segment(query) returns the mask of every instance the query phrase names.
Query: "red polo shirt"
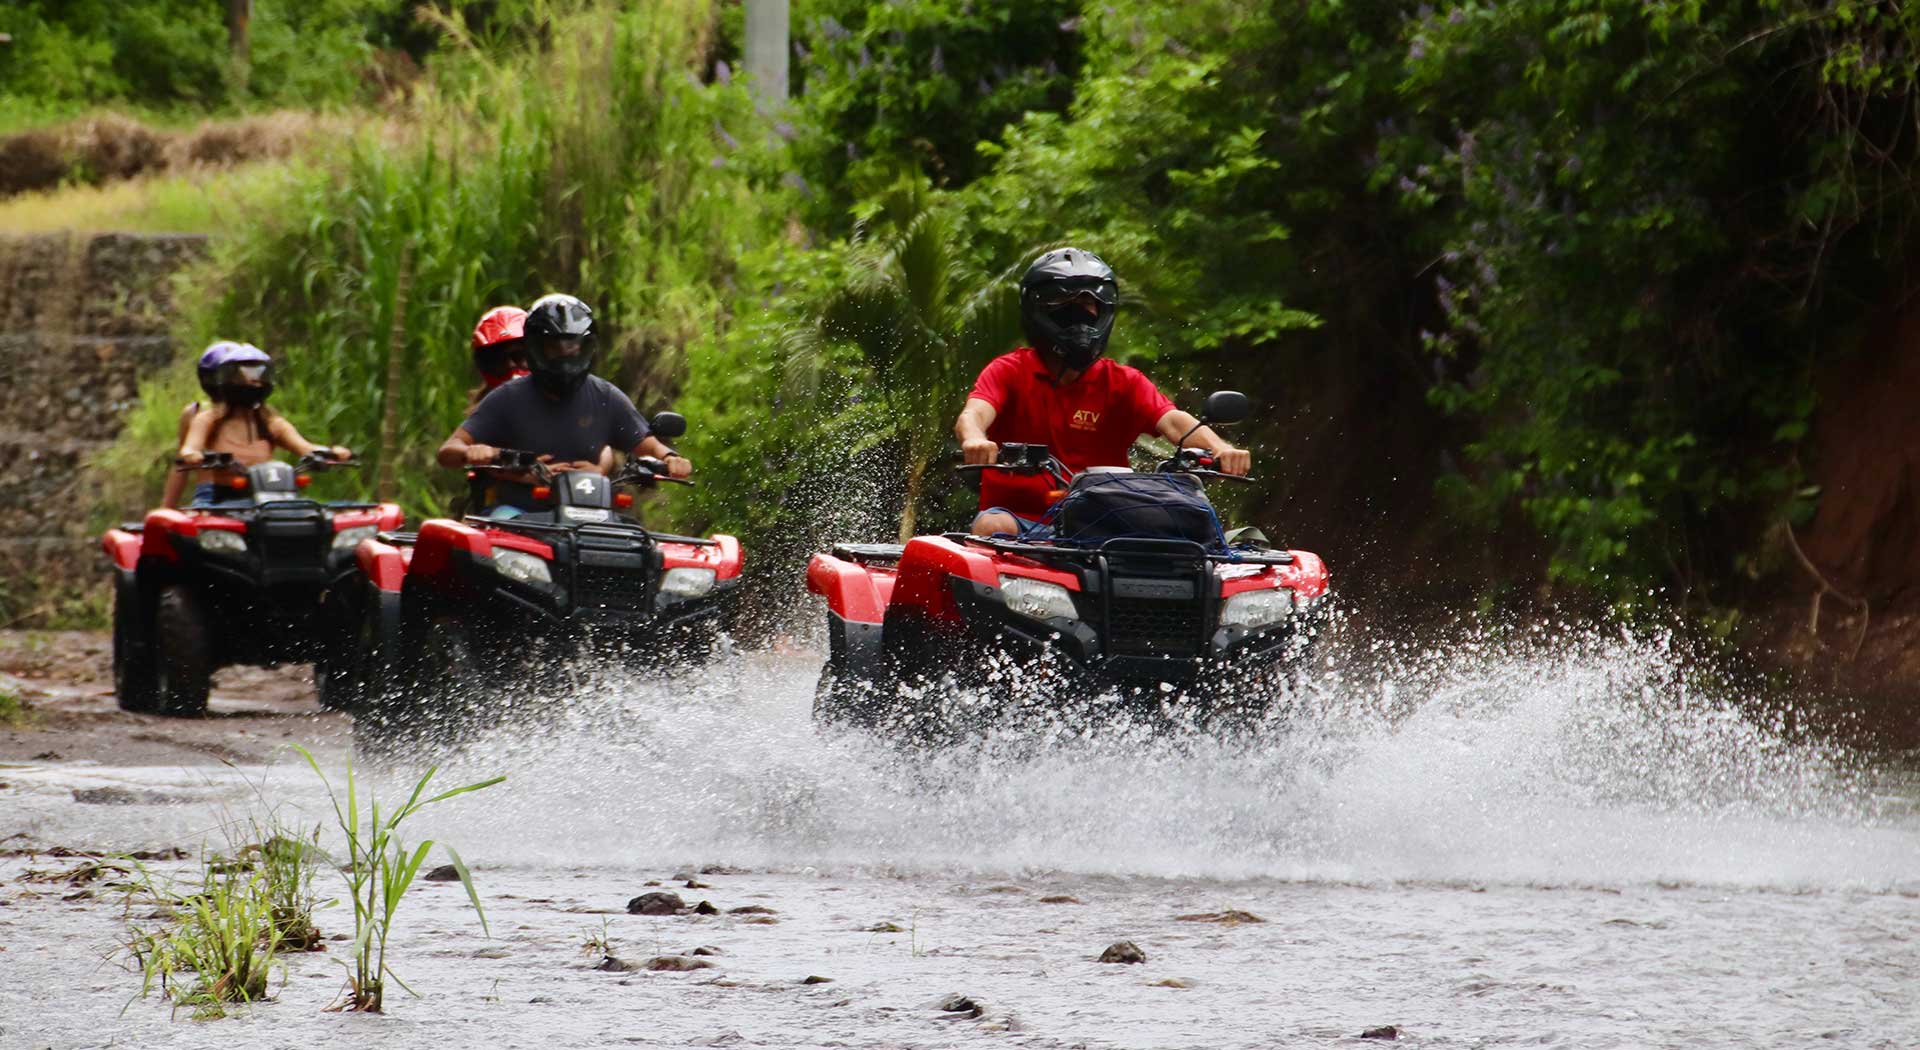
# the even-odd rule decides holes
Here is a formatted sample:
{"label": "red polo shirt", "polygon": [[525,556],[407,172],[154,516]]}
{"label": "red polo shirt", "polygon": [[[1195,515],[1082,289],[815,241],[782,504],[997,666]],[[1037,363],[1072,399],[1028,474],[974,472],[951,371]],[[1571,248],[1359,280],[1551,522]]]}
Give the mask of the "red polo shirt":
{"label": "red polo shirt", "polygon": [[[1140,435],[1153,432],[1160,419],[1175,406],[1141,371],[1102,357],[1071,384],[1057,385],[1036,350],[1024,347],[994,359],[982,370],[969,396],[993,404],[997,415],[986,435],[995,442],[1042,443],[1074,473],[1091,466],[1128,466],[1128,450]],[[982,471],[980,508],[1003,507],[1026,518],[1040,518],[1047,512],[1052,482],[1044,476],[1025,476],[1000,471]]]}

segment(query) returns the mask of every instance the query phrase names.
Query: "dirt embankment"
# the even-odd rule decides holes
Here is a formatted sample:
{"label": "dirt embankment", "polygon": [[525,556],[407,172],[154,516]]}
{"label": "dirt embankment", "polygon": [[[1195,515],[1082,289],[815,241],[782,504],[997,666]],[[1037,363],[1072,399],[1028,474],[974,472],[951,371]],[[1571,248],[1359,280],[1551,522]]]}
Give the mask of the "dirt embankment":
{"label": "dirt embankment", "polygon": [[96,185],[164,173],[227,167],[289,156],[323,137],[343,135],[350,126],[347,121],[303,112],[285,111],[236,119],[204,121],[190,130],[155,128],[129,118],[107,114],[0,137],[0,197],[45,190],[74,182]]}
{"label": "dirt embankment", "polygon": [[1815,680],[1860,697],[1913,710],[1920,701],[1920,303],[1910,303],[1871,326],[1859,351],[1823,375],[1807,471],[1821,492],[1816,518],[1785,539],[1794,562],[1782,598],[1765,613],[1754,640],[1760,652],[1780,663],[1810,673]]}

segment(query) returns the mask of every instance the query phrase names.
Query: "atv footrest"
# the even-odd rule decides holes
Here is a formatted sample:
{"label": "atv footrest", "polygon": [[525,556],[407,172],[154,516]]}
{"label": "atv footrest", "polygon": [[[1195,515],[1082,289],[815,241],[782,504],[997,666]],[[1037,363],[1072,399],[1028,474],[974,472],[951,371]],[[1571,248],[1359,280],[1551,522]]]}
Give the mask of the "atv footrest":
{"label": "atv footrest", "polygon": [[836,556],[860,562],[897,562],[902,556],[905,547],[900,544],[883,544],[841,543],[834,546],[831,551]]}

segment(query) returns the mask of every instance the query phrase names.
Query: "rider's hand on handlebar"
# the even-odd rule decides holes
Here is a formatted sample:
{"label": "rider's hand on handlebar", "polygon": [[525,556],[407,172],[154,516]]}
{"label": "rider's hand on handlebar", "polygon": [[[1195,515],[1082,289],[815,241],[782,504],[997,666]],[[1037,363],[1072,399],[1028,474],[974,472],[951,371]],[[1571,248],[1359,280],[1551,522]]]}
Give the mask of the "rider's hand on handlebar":
{"label": "rider's hand on handlebar", "polygon": [[352,458],[352,453],[349,447],[341,445],[336,445],[327,450],[335,461],[340,462],[346,462]]}
{"label": "rider's hand on handlebar", "polygon": [[179,455],[178,462],[182,465],[188,467],[199,467],[205,460],[204,453],[197,451],[188,451]]}
{"label": "rider's hand on handlebar", "polygon": [[1214,453],[1216,468],[1223,473],[1239,476],[1246,476],[1250,469],[1250,451],[1229,446]]}
{"label": "rider's hand on handlebar", "polygon": [[692,471],[691,462],[683,456],[676,454],[672,454],[663,459],[671,477],[678,478],[686,478]]}
{"label": "rider's hand on handlebar", "polygon": [[465,452],[465,460],[468,466],[485,466],[491,464],[497,456],[499,451],[496,447],[479,443],[474,443],[467,446]]}
{"label": "rider's hand on handlebar", "polygon": [[994,441],[984,438],[978,438],[963,442],[962,449],[963,462],[967,465],[990,465],[997,462],[999,447]]}

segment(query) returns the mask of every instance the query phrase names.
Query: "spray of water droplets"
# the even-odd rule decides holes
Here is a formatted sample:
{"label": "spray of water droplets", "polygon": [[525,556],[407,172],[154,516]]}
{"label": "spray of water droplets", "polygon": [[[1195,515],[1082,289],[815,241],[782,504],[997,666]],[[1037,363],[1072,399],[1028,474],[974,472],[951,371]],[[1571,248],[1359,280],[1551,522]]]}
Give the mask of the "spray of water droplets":
{"label": "spray of water droplets", "polygon": [[1888,887],[1909,879],[1920,830],[1911,801],[1876,759],[1788,733],[1783,699],[1757,704],[1732,689],[1710,687],[1668,637],[1541,629],[1515,634],[1480,633],[1441,647],[1404,651],[1393,645],[1334,646],[1258,734],[1227,739],[1117,725],[987,731],[965,744],[918,750],[858,732],[820,732],[809,717],[818,657],[752,655],[666,680],[588,672],[537,718],[492,732],[457,761],[454,776],[506,771],[512,779],[491,798],[443,818],[444,832],[504,863],[653,865],[697,861],[873,870],[1050,870],[1108,874],[1599,884],[1673,880],[1744,885]]}

